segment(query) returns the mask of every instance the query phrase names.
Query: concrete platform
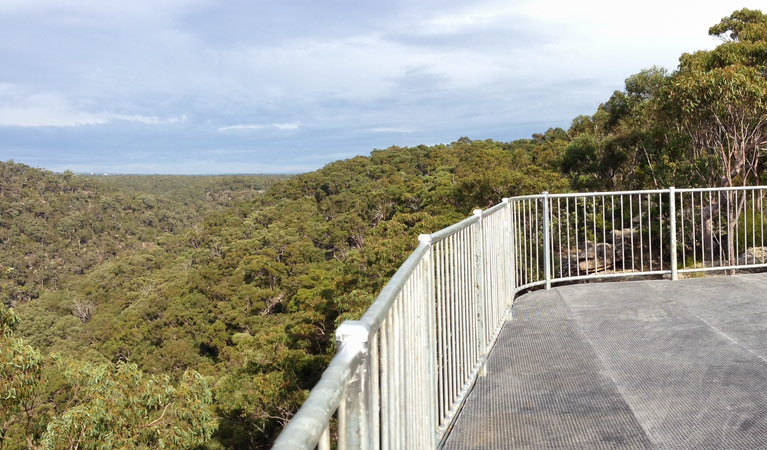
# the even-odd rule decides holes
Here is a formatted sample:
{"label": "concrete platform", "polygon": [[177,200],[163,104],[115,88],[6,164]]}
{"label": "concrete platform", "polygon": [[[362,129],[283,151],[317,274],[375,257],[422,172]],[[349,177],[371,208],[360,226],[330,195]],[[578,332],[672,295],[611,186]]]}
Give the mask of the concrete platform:
{"label": "concrete platform", "polygon": [[721,277],[573,285],[535,292],[519,297],[513,308],[513,318],[503,329],[488,361],[488,375],[478,380],[445,443],[447,449],[767,449],[767,273]]}

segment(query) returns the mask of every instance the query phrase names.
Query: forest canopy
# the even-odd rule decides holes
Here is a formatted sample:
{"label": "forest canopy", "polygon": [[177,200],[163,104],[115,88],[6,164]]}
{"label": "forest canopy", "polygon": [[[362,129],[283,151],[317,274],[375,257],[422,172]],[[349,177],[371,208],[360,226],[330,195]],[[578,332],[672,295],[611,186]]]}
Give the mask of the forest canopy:
{"label": "forest canopy", "polygon": [[[82,448],[93,448],[99,437],[110,434],[112,449],[133,441],[154,449],[162,446],[266,449],[301,404],[334,352],[333,331],[345,319],[358,318],[417,243],[417,234],[436,231],[506,197],[550,191],[744,185],[762,183],[767,133],[767,15],[743,8],[709,29],[723,41],[714,50],[683,54],[674,72],[653,66],[627,78],[624,89],[615,92],[591,114],[574,118],[568,130],[557,128],[510,142],[461,138],[448,145],[394,147],[330,164],[315,172],[289,177],[85,177],[70,173],[56,174],[11,162],[0,163],[0,402],[0,448],[58,448],[78,438]],[[85,423],[96,433],[73,436],[74,425]]]}

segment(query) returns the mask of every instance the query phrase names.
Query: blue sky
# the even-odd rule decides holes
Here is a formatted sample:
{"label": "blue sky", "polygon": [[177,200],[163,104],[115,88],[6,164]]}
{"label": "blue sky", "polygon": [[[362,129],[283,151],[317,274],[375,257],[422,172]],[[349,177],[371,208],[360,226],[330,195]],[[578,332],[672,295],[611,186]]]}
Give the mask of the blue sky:
{"label": "blue sky", "polygon": [[759,8],[758,2],[698,1],[451,1],[412,0],[408,1],[82,0],[0,0],[0,158],[58,171],[129,173],[293,173],[314,170],[329,162],[390,146],[447,143],[463,137],[509,141],[555,126],[566,127],[575,115],[589,114],[632,74],[655,64],[674,70],[681,52],[714,47],[718,42],[707,35],[707,28],[740,7]]}

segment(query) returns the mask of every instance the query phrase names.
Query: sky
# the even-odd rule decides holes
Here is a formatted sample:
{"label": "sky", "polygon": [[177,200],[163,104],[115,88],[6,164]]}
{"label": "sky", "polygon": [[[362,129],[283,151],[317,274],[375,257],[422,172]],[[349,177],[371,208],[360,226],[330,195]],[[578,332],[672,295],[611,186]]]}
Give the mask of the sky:
{"label": "sky", "polygon": [[681,53],[716,47],[718,40],[706,34],[709,27],[741,7],[760,9],[759,1],[619,0],[508,0],[504,1],[360,0],[0,0],[0,158],[57,171],[164,174],[297,173],[315,170],[329,162],[392,146],[450,143],[461,137],[513,141],[556,126],[567,128],[574,116],[593,113],[631,74],[655,65],[675,70]]}

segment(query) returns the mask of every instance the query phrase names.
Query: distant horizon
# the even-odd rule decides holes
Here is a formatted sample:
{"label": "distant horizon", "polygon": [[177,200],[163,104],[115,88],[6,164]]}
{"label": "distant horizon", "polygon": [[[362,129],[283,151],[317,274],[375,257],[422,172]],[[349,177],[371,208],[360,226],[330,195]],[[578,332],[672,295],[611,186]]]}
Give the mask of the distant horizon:
{"label": "distant horizon", "polygon": [[[196,173],[192,174],[186,173],[173,174],[169,173],[102,173],[72,172],[72,174],[97,177],[104,177],[111,176],[115,177],[124,176],[163,176],[186,177],[205,177],[228,176],[290,176],[299,175],[302,173]],[[64,172],[51,171],[59,174]]]}
{"label": "distant horizon", "polygon": [[364,3],[347,0],[249,3],[206,0],[136,1],[126,4],[80,0],[8,0],[0,3],[0,126],[0,160],[12,159],[57,172],[210,175],[232,173],[295,174],[313,171],[330,162],[393,146],[436,145],[464,135],[507,142],[557,127],[567,128],[575,116],[589,115],[633,74],[654,65],[674,71],[681,53],[714,48],[718,42],[707,30],[736,9],[764,7],[754,0],[738,2],[649,0],[641,7],[604,0],[522,0],[512,3],[501,0]]}
{"label": "distant horizon", "polygon": [[103,172],[89,171],[85,172],[75,171],[68,169],[58,170],[54,170],[30,164],[26,162],[13,159],[0,162],[22,164],[36,169],[45,170],[58,174],[62,174],[68,171],[72,172],[74,175],[83,176],[103,177],[110,176],[177,176],[182,177],[187,176],[191,177],[198,176],[204,177],[227,176],[293,176],[302,174],[308,172],[284,173],[252,173],[248,172],[234,173],[141,173],[119,172]]}
{"label": "distant horizon", "polygon": [[[448,145],[457,141],[463,137],[459,137],[447,142],[441,142],[433,144],[421,144],[403,145],[393,144],[385,148],[375,148],[371,149],[366,153],[362,153],[339,159],[329,161],[317,168],[301,172],[249,172],[181,173],[124,172],[90,171],[77,171],[65,168],[56,170],[44,167],[36,166],[27,162],[14,159],[7,160],[6,162],[12,162],[28,165],[28,166],[49,171],[60,174],[70,170],[74,175],[97,176],[237,176],[260,175],[279,175],[292,176],[312,172],[318,170],[327,165],[335,162],[357,157],[369,157],[372,152],[377,151],[381,151],[394,146],[406,148],[421,145],[433,146],[436,145]],[[534,134],[545,133],[548,129],[567,129],[562,127],[551,126],[544,130],[533,132],[527,137],[522,137],[505,140],[486,138],[474,139],[469,137],[470,141],[479,140],[483,141],[488,140],[505,143],[519,140],[532,139]]]}

